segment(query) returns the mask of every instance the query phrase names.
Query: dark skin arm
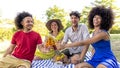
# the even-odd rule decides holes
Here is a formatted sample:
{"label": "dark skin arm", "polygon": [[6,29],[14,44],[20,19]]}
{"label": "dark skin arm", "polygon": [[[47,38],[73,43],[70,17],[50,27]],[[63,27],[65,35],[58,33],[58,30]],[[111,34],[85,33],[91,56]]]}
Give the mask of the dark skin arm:
{"label": "dark skin arm", "polygon": [[109,40],[109,36],[105,31],[104,33],[103,31],[99,33],[91,38],[85,40],[72,43],[68,44],[63,44],[57,43],[58,47],[57,45],[57,49],[61,49],[73,47],[78,46],[88,46],[93,43],[94,43],[103,39],[105,40]]}
{"label": "dark skin arm", "polygon": [[91,38],[90,38],[86,40],[81,41],[69,44],[67,44],[64,46],[65,48],[70,47],[79,46],[83,46],[87,45],[88,47],[88,45],[96,42],[103,39],[106,40],[110,39],[109,38],[109,35],[105,32],[101,32],[99,33]]}
{"label": "dark skin arm", "polygon": [[7,55],[12,53],[15,47],[15,44],[11,44],[7,49],[4,55],[2,56],[4,57],[8,56]]}
{"label": "dark skin arm", "polygon": [[84,61],[84,58],[87,51],[89,47],[90,46],[85,45],[80,55],[80,60],[81,62]]}

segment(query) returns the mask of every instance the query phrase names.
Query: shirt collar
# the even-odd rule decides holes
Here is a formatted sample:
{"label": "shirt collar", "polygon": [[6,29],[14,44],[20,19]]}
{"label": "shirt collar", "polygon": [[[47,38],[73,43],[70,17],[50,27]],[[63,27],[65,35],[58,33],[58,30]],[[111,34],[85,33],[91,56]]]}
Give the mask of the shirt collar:
{"label": "shirt collar", "polygon": [[[79,23],[76,31],[79,31],[80,28]],[[73,29],[73,27],[71,27],[73,33],[74,32],[75,32]]]}

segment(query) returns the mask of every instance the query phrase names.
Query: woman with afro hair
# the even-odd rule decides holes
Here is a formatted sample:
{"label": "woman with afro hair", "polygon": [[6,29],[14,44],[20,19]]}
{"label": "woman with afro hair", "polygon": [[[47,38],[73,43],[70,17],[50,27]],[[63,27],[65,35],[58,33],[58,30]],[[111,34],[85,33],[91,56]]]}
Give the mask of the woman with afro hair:
{"label": "woman with afro hair", "polygon": [[[65,48],[77,46],[87,45],[91,44],[94,48],[94,53],[92,58],[91,59],[91,60],[81,63],[78,64],[74,67],[77,68],[119,68],[117,62],[116,58],[113,53],[111,49],[110,38],[110,36],[108,32],[110,28],[111,28],[113,24],[114,16],[112,11],[111,8],[106,8],[103,6],[99,6],[92,8],[92,9],[89,14],[88,19],[88,21],[90,28],[94,29],[94,31],[92,37],[86,40],[81,41],[69,44],[63,45],[62,47],[62,45],[58,47],[57,48],[59,49],[64,47]],[[59,43],[58,45],[60,45]]]}

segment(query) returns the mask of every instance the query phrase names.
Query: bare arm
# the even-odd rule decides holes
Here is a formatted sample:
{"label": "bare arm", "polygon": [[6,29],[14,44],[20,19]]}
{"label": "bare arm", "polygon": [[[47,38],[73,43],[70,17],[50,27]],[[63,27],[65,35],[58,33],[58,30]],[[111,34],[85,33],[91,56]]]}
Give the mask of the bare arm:
{"label": "bare arm", "polygon": [[[65,45],[68,43],[63,42],[61,43],[56,43],[56,46],[58,50],[60,50],[65,49]],[[61,44],[62,44],[62,45],[61,46]]]}
{"label": "bare arm", "polygon": [[37,46],[40,51],[44,46],[43,42],[42,44],[38,44]]}
{"label": "bare arm", "polygon": [[80,60],[83,61],[84,61],[84,58],[89,47],[89,46],[86,45],[86,47],[85,45],[80,55]]}
{"label": "bare arm", "polygon": [[69,47],[80,46],[84,46],[89,45],[98,41],[102,39],[105,39],[107,37],[105,36],[109,36],[104,32],[100,32],[100,33],[94,36],[93,37],[86,40],[81,41],[72,43],[70,44],[66,44],[65,47]]}
{"label": "bare arm", "polygon": [[11,44],[7,49],[4,55],[2,56],[5,57],[7,56],[5,55],[11,54],[13,51],[15,47],[15,44]]}

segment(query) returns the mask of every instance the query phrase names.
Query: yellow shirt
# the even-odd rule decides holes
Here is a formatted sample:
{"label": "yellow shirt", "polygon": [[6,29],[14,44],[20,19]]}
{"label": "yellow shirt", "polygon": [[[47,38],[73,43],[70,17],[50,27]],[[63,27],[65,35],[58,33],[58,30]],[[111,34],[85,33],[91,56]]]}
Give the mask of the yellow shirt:
{"label": "yellow shirt", "polygon": [[[50,49],[50,51],[46,53],[44,53],[40,51],[39,50],[38,48],[35,53],[35,55],[43,59],[49,59],[53,57],[54,57],[55,53],[55,50],[54,49]],[[61,30],[58,35],[55,37],[53,38],[57,41],[63,40],[62,39],[64,35],[64,34]]]}

